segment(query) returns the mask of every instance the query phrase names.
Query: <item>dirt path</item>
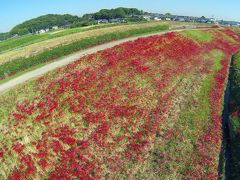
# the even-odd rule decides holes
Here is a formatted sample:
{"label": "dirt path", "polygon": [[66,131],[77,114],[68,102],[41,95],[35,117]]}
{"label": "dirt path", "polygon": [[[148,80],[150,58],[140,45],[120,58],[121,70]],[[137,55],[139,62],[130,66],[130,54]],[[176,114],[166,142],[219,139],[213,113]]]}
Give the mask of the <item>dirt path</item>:
{"label": "dirt path", "polygon": [[135,37],[125,38],[123,39],[110,42],[80,51],[72,54],[63,58],[60,58],[51,63],[32,71],[15,78],[5,83],[0,85],[0,93],[6,91],[15,86],[25,82],[33,78],[35,78],[55,69],[66,65],[77,60],[86,55],[94,53],[105,49],[110,48],[125,42],[129,41],[133,41],[141,37],[147,37],[155,35],[161,35],[165,34],[169,32],[173,32],[182,31],[188,29],[197,29],[193,27],[192,27],[184,29],[172,30],[166,32],[150,33],[152,34],[143,35]]}

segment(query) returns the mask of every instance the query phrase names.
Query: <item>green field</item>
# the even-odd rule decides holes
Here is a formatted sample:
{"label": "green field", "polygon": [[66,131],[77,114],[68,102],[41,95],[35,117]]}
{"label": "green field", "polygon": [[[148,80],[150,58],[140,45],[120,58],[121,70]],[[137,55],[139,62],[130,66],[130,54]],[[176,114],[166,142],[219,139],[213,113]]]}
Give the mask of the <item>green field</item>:
{"label": "green field", "polygon": [[108,24],[106,25],[98,25],[86,27],[82,27],[70,29],[61,29],[54,31],[46,32],[48,33],[38,34],[33,35],[31,34],[22,36],[15,38],[9,39],[5,41],[0,42],[0,54],[5,52],[8,51],[12,50],[16,48],[20,48],[24,46],[25,46],[42,41],[59,37],[84,31],[93,30],[91,29],[105,28],[120,25],[118,24]]}

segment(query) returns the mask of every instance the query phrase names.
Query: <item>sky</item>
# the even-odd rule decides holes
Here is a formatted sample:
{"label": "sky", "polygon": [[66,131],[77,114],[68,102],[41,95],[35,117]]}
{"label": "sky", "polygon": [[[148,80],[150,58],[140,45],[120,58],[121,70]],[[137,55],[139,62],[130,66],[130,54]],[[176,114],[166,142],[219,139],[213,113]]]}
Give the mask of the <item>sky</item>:
{"label": "sky", "polygon": [[214,16],[214,18],[228,20],[240,21],[240,0],[0,0],[0,32],[6,32],[16,25],[29,19],[37,17],[41,15],[50,14],[66,14],[66,13],[80,16],[86,13],[96,12],[97,11],[104,8],[129,7],[134,7],[148,12],[163,13],[163,14],[168,13],[180,15],[198,16],[202,16],[210,17]]}

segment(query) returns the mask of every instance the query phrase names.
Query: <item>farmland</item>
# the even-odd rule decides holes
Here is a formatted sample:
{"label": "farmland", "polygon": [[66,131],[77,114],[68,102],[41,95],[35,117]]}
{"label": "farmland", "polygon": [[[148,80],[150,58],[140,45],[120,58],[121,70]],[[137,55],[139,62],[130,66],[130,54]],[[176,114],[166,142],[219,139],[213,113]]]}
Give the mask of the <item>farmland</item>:
{"label": "farmland", "polygon": [[209,30],[188,30],[181,32],[173,32],[160,36],[152,36],[121,44],[109,49],[85,56],[74,63],[19,86],[5,93],[0,95],[0,125],[0,177],[12,179],[67,179],[71,178],[94,179],[104,178],[111,179],[126,179],[130,178],[141,179],[151,178],[156,179],[215,179],[219,176],[218,171],[222,139],[222,116],[224,92],[226,87],[232,54],[240,48],[240,37],[230,29],[221,28]]}

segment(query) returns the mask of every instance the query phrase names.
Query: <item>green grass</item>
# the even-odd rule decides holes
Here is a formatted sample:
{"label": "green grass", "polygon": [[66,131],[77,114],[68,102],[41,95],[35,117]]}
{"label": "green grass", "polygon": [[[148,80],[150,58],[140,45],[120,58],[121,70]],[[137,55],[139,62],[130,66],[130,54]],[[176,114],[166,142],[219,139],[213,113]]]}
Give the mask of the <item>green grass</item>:
{"label": "green grass", "polygon": [[213,70],[216,71],[220,70],[222,68],[221,61],[222,60],[224,56],[224,52],[220,50],[215,49],[217,50],[213,50],[211,53],[212,58],[213,56],[214,61]]}
{"label": "green grass", "polygon": [[11,76],[5,78],[1,80],[0,81],[0,85],[5,83],[13,79],[26,73],[32,71],[41,67],[42,67],[48,63],[43,63],[38,65],[37,65],[28,69],[17,73]]}
{"label": "green grass", "polygon": [[22,71],[24,71],[34,66],[52,61],[58,58],[75,52],[95,45],[98,44],[117,39],[125,38],[125,37],[141,35],[147,33],[162,31],[169,29],[169,26],[165,25],[158,25],[158,26],[142,28],[140,29],[129,30],[124,32],[116,32],[103,35],[95,37],[86,38],[69,44],[56,47],[49,50],[47,50],[35,56],[34,56],[27,58],[21,58],[10,61],[5,63],[0,66],[0,78],[5,79],[3,78],[9,77],[5,75],[8,74],[12,75]]}
{"label": "green grass", "polygon": [[240,70],[240,51],[238,54],[237,52],[234,56],[235,62],[234,60],[235,66],[238,70],[239,68]]}
{"label": "green grass", "polygon": [[118,24],[108,24],[106,25],[97,25],[89,27],[82,27],[70,29],[60,29],[55,31],[51,31],[47,33],[42,34],[38,34],[32,35],[33,34],[25,35],[20,37],[9,39],[5,41],[0,42],[0,53],[2,53],[15,49],[19,48],[35,43],[46,40],[64,36],[76,33],[90,30],[94,29],[105,28],[120,25]]}
{"label": "green grass", "polygon": [[187,37],[195,39],[202,42],[211,42],[213,37],[212,36],[209,32],[201,30],[187,30],[189,31],[180,32]]}
{"label": "green grass", "polygon": [[231,121],[231,126],[233,131],[231,132],[234,132],[235,135],[237,135],[236,131],[237,132],[239,129],[240,131],[240,117],[233,117]]}

